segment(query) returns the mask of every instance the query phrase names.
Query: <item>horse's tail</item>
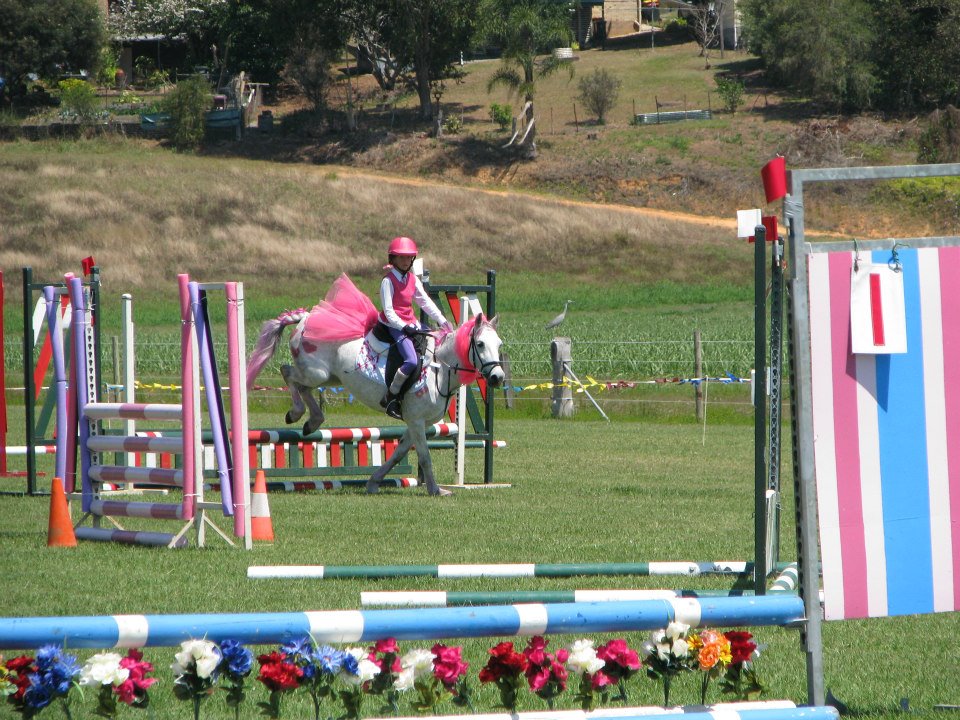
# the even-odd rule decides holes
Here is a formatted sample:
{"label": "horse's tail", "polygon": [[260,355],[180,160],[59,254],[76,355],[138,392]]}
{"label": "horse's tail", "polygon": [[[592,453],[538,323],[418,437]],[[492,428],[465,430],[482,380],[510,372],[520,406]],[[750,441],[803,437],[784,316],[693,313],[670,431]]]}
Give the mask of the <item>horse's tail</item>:
{"label": "horse's tail", "polygon": [[263,368],[275,353],[279,345],[283,330],[286,326],[299,323],[310,312],[302,308],[295,311],[286,311],[276,318],[263,322],[257,342],[248,360],[247,367],[247,376],[246,380],[248,389],[252,388],[255,380]]}

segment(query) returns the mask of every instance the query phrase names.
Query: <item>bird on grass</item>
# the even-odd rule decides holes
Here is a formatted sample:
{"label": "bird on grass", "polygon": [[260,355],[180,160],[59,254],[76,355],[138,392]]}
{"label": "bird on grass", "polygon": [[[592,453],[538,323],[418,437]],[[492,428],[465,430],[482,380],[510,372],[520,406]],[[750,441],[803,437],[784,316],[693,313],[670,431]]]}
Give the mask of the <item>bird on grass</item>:
{"label": "bird on grass", "polygon": [[568,299],[564,305],[563,311],[549,322],[546,324],[544,329],[549,330],[557,327],[564,322],[569,304],[574,301]]}

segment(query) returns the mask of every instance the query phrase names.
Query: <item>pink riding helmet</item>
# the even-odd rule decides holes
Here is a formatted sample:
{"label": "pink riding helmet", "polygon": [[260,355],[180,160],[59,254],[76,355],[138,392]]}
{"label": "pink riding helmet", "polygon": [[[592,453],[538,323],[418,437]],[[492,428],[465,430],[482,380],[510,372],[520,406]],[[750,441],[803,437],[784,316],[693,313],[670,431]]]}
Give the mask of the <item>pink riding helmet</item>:
{"label": "pink riding helmet", "polygon": [[418,249],[413,239],[404,236],[400,236],[394,238],[390,243],[388,250],[388,255],[405,256],[416,256],[418,253]]}

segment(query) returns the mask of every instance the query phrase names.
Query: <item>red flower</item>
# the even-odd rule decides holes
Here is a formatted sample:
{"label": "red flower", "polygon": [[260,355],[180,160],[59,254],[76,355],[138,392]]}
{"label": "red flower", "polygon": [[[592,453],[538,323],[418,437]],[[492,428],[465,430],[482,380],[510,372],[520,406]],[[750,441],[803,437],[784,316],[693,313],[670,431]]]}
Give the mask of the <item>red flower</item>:
{"label": "red flower", "polygon": [[303,670],[292,662],[287,662],[285,653],[274,651],[267,655],[261,655],[258,659],[261,664],[260,672],[257,679],[263,683],[271,691],[293,690],[299,687],[299,681],[303,676]]}
{"label": "red flower", "polygon": [[15,676],[9,678],[10,682],[17,688],[16,692],[10,696],[12,704],[19,705],[23,700],[25,692],[30,685],[30,675],[36,673],[37,669],[34,663],[34,659],[28,656],[24,655],[12,659],[6,663],[6,667],[11,673],[15,673]]}
{"label": "red flower", "polygon": [[529,663],[527,658],[524,654],[516,652],[512,642],[506,641],[495,646],[489,650],[490,658],[486,666],[480,671],[479,678],[482,683],[495,682],[504,677],[515,677],[526,671]]}
{"label": "red flower", "polygon": [[593,674],[591,678],[591,687],[596,690],[615,684],[616,681],[601,670]]}
{"label": "red flower", "polygon": [[431,652],[435,655],[434,664],[434,675],[448,690],[452,690],[461,676],[465,675],[469,666],[462,660],[461,653],[462,647],[449,647],[439,643],[431,647]]}
{"label": "red flower", "polygon": [[731,664],[741,664],[749,661],[757,646],[753,639],[752,633],[745,631],[729,631],[724,634],[730,643],[731,649]]}
{"label": "red flower", "polygon": [[399,647],[395,638],[388,638],[386,639],[377,641],[371,650],[376,653],[392,653],[396,654],[399,653]]}
{"label": "red flower", "polygon": [[525,673],[531,690],[546,699],[550,699],[565,689],[568,674],[564,663],[570,654],[563,648],[555,656],[546,652],[547,640],[540,636],[534,636],[529,642],[523,653],[529,662]]}

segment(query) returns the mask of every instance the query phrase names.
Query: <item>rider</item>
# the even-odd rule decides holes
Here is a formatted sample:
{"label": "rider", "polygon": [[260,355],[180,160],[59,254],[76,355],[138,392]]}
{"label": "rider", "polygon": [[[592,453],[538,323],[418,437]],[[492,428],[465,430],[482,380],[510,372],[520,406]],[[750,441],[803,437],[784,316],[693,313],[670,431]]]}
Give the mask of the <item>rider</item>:
{"label": "rider", "polygon": [[417,357],[412,336],[422,329],[414,311],[414,302],[446,331],[452,331],[452,325],[446,320],[441,311],[426,293],[419,279],[411,270],[418,251],[416,244],[410,237],[393,238],[388,247],[388,265],[384,267],[385,274],[380,287],[381,310],[378,321],[385,326],[399,349],[403,361],[380,403],[388,415],[396,419],[402,419],[401,402],[401,390],[404,383],[417,367]]}

